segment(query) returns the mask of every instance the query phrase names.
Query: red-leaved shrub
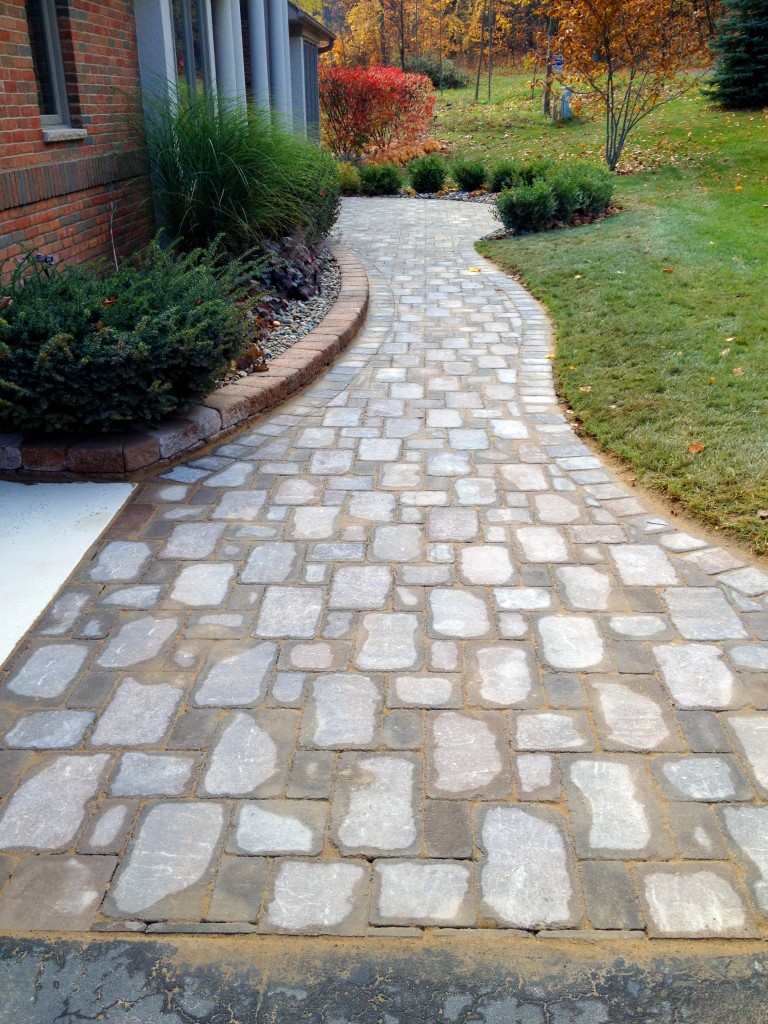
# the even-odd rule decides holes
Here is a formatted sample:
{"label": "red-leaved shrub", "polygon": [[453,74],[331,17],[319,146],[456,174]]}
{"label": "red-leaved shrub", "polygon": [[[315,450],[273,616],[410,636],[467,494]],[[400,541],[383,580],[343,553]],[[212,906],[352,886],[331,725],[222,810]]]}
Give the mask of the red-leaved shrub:
{"label": "red-leaved shrub", "polygon": [[413,144],[426,134],[432,117],[435,99],[431,80],[423,75],[404,72],[397,68],[380,66],[368,68],[326,67],[320,71],[320,99],[324,142],[336,156],[345,159],[391,147]]}

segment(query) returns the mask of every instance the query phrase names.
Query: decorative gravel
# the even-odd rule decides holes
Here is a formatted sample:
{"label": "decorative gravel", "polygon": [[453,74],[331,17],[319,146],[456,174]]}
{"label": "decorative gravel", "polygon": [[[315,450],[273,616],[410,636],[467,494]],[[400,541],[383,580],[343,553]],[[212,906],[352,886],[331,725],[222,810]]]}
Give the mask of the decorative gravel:
{"label": "decorative gravel", "polygon": [[417,193],[407,190],[403,190],[391,196],[361,197],[368,198],[384,199],[388,198],[397,199],[431,199],[466,202],[481,204],[492,204],[497,197],[498,193],[492,192],[477,193],[458,190],[450,193]]}
{"label": "decorative gravel", "polygon": [[320,290],[316,296],[308,300],[288,300],[286,309],[279,314],[279,326],[269,334],[264,346],[267,359],[272,359],[284,352],[317,326],[330,311],[338,296],[341,286],[341,275],[337,264],[329,250],[324,247],[317,253],[317,261],[320,267]]}

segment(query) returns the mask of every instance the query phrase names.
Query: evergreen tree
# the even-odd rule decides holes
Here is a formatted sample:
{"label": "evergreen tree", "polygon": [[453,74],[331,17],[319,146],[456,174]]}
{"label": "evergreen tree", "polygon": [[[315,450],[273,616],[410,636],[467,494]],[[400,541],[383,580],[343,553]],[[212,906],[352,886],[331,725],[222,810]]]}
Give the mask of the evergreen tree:
{"label": "evergreen tree", "polygon": [[725,16],[718,26],[717,35],[711,46],[716,58],[714,72],[705,93],[713,100],[729,109],[758,108],[768,105],[768,0],[724,0]]}

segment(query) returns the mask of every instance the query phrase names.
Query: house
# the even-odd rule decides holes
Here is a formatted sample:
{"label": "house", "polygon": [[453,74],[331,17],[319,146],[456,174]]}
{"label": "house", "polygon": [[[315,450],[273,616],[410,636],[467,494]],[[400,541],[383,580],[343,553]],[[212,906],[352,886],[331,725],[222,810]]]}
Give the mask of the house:
{"label": "house", "polygon": [[151,237],[155,229],[148,187],[148,168],[131,123],[140,111],[142,95],[176,97],[190,90],[212,92],[272,109],[274,116],[305,138],[318,138],[318,56],[333,44],[333,34],[289,0],[19,0],[0,2],[0,261],[16,257],[29,248],[72,261],[125,254]]}

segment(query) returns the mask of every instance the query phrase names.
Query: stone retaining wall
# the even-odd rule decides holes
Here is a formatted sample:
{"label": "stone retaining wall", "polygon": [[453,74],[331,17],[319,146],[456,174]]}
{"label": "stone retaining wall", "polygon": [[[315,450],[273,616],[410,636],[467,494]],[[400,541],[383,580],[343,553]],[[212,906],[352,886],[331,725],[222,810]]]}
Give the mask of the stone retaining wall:
{"label": "stone retaining wall", "polygon": [[34,437],[20,433],[0,434],[0,475],[4,478],[41,479],[88,477],[96,479],[124,479],[188,453],[232,431],[240,425],[279,403],[315,378],[354,339],[365,319],[368,306],[368,281],[364,269],[351,251],[341,244],[333,243],[330,247],[341,271],[342,283],[337,301],[321,323],[280,356],[270,362],[268,372],[252,375],[221,387],[184,414],[165,421],[155,429],[81,437]]}

